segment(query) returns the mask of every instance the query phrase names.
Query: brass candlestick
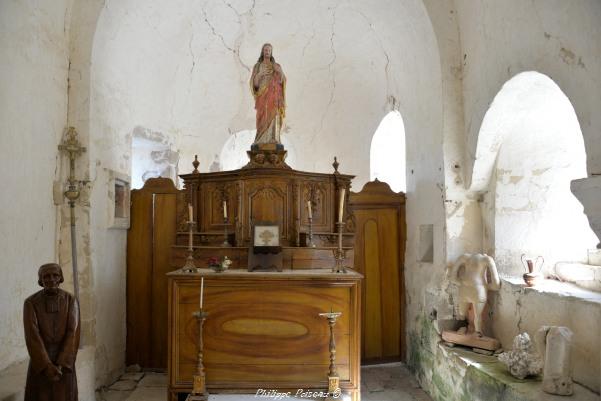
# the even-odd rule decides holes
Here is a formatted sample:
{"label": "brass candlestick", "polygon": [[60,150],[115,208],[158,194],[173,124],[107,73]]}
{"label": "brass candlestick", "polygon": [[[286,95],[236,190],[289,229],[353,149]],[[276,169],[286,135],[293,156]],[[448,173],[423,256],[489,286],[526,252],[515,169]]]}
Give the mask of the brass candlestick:
{"label": "brass candlestick", "polygon": [[199,325],[199,343],[197,367],[197,371],[193,378],[193,391],[187,396],[186,401],[207,401],[209,397],[209,393],[206,387],[206,377],[203,362],[203,326],[208,314],[201,309],[192,315],[197,318]]}
{"label": "brass candlestick", "polygon": [[336,224],[338,228],[338,247],[334,251],[335,264],[332,269],[332,272],[337,273],[346,273],[346,268],[344,265],[345,254],[346,252],[342,247],[342,231],[345,223],[339,221]]}
{"label": "brass candlestick", "polygon": [[324,317],[328,320],[330,335],[329,349],[330,357],[330,362],[328,376],[328,395],[324,400],[334,400],[339,398],[341,392],[340,385],[340,380],[335,363],[336,349],[334,333],[334,328],[337,318],[341,316],[342,312],[333,312],[332,310],[328,313],[320,313],[319,316]]}
{"label": "brass candlestick", "polygon": [[315,248],[316,246],[314,242],[313,241],[313,233],[312,222],[313,218],[309,216],[308,220],[309,224],[309,228],[308,241],[307,246],[310,247]]}
{"label": "brass candlestick", "polygon": [[183,267],[184,271],[189,273],[198,272],[194,262],[194,258],[193,253],[194,253],[193,246],[193,239],[194,229],[196,222],[191,220],[187,222],[188,226],[189,241],[188,242],[188,254],[185,265]]}
{"label": "brass candlestick", "polygon": [[222,244],[223,247],[231,247],[231,245],[228,240],[228,230],[227,225],[228,227],[228,221],[227,217],[224,217],[224,240]]}

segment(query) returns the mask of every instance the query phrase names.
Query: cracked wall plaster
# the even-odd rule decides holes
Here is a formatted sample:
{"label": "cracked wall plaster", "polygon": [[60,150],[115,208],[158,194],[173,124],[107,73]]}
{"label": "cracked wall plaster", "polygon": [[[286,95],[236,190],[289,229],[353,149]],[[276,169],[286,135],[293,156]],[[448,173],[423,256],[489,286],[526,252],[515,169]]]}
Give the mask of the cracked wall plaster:
{"label": "cracked wall plaster", "polygon": [[[0,370],[25,359],[27,354],[23,336],[22,310],[24,299],[40,289],[37,283],[37,269],[41,264],[58,261],[56,224],[59,212],[52,199],[54,181],[61,181],[61,162],[57,147],[62,137],[67,109],[68,38],[68,16],[65,11],[69,2],[60,0],[55,2],[3,2],[0,6],[0,58],[2,65],[0,83],[0,155],[4,165],[2,194],[0,198],[0,242],[2,246],[0,269],[4,278],[10,279],[10,285],[4,285],[0,297]],[[71,291],[72,287],[64,285],[65,290]]]}
{"label": "cracked wall plaster", "polygon": [[584,136],[587,155],[587,170],[589,174],[601,172],[601,116],[598,112],[601,107],[601,81],[599,72],[601,68],[601,42],[594,39],[601,36],[601,3],[594,0],[571,2],[536,0],[528,2],[517,0],[498,2],[458,0],[457,5],[461,33],[462,51],[466,57],[463,76],[464,112],[468,136],[466,140],[467,176],[471,176],[480,127],[484,116],[492,100],[503,84],[515,74],[525,71],[537,71],[551,77],[572,102]]}
{"label": "cracked wall plaster", "polygon": [[[287,93],[287,136],[300,154],[319,145],[316,157],[300,159],[298,169],[328,171],[335,154],[346,167],[346,172],[358,175],[356,182],[358,189],[369,179],[369,153],[364,151],[380,121],[392,106],[413,117],[413,125],[430,123],[419,119],[426,114],[427,107],[419,106],[438,86],[427,77],[436,71],[420,71],[421,60],[432,56],[433,49],[423,49],[424,36],[417,33],[420,20],[428,22],[417,2],[409,4],[409,13],[399,5],[388,4],[384,7],[367,7],[359,2],[312,2],[296,8],[287,2],[180,2],[181,7],[164,8],[157,2],[127,2],[109,3],[101,17],[94,49],[93,103],[100,103],[97,110],[113,131],[127,131],[132,120],[172,136],[187,169],[195,153],[199,155],[201,171],[206,171],[231,133],[254,128],[253,102],[248,85],[249,75],[264,42],[273,42],[275,58],[282,66],[288,78]],[[397,20],[393,15],[402,15],[407,24]],[[118,110],[112,110],[110,104],[120,105]],[[391,105],[389,98],[400,99]]]}

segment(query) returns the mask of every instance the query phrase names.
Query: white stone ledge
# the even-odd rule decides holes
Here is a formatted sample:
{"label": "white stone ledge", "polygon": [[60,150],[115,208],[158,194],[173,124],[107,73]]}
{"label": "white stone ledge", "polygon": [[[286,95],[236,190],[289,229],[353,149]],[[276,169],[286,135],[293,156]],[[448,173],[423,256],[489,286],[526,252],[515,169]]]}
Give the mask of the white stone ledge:
{"label": "white stone ledge", "polygon": [[601,292],[601,266],[597,266],[588,264],[559,262],[555,265],[554,270],[555,273],[561,280],[573,283],[585,289],[598,292]]}
{"label": "white stone ledge", "polygon": [[538,293],[555,296],[563,298],[568,298],[588,303],[601,304],[601,292],[592,291],[580,287],[572,283],[546,279],[541,281],[540,283],[533,287],[525,287],[524,280],[520,277],[501,277],[503,284],[508,285],[514,290],[521,290],[527,292]]}

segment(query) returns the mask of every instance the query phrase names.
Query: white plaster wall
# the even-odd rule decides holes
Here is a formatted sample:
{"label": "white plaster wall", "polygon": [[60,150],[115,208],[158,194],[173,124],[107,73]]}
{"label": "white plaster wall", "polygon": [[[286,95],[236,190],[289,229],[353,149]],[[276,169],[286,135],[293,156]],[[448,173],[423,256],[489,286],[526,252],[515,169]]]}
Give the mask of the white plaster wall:
{"label": "white plaster wall", "polygon": [[[114,145],[109,133],[98,119],[93,121],[90,82],[93,45],[99,16],[106,5],[104,0],[73,1],[70,42],[69,101],[68,124],[77,127],[81,141],[88,151],[75,163],[79,176],[90,181],[77,207],[79,248],[78,257],[82,295],[82,324],[84,344],[91,346],[93,376],[87,380],[94,388],[111,383],[123,369],[125,350],[125,250],[126,230],[109,229],[109,188],[112,171],[129,177],[129,162],[119,163],[124,158],[119,148]],[[70,265],[70,257],[62,245],[60,258]],[[68,232],[63,231],[61,235],[62,241],[68,241]],[[132,139],[127,137],[122,140],[128,143]]]}
{"label": "white plaster wall", "polygon": [[[409,361],[419,350],[410,348],[418,344],[415,340],[420,335],[423,319],[434,312],[440,318],[452,318],[452,309],[448,297],[441,287],[449,254],[462,253],[473,248],[475,243],[479,245],[479,237],[469,230],[478,224],[468,225],[467,218],[471,212],[460,179],[463,150],[461,144],[463,119],[461,97],[461,66],[458,55],[460,43],[453,2],[428,1],[424,2],[435,36],[438,56],[435,62],[440,87],[436,99],[430,99],[431,117],[437,128],[428,137],[412,138],[407,129],[407,173],[408,185],[407,218],[408,238],[405,258],[406,316],[406,329]],[[422,224],[434,224],[434,263],[418,262],[419,228]],[[413,141],[427,143],[430,148],[430,153],[425,147],[420,159],[432,168],[427,172],[415,170],[415,164],[411,162]],[[425,198],[410,196],[413,191],[417,193],[423,192],[428,198],[426,204],[420,204]],[[440,156],[440,149],[444,149],[444,160]],[[412,116],[402,115],[405,121]],[[411,187],[417,184],[418,190]]]}
{"label": "white plaster wall", "polygon": [[123,229],[109,229],[105,212],[110,201],[107,196],[109,188],[108,170],[97,168],[96,173],[96,182],[92,192],[91,203],[94,210],[91,216],[91,260],[93,268],[93,289],[95,297],[95,354],[96,388],[108,384],[117,379],[123,369],[125,361],[126,323],[126,245],[127,231]]}
{"label": "white plaster wall", "polygon": [[199,154],[201,170],[206,171],[230,134],[255,127],[253,103],[248,87],[249,70],[256,60],[263,42],[273,42],[275,59],[281,63],[288,78],[287,93],[287,127],[285,135],[294,145],[298,154],[311,151],[312,157],[299,158],[298,169],[330,171],[333,156],[338,154],[342,171],[357,174],[356,187],[360,187],[368,180],[370,139],[383,116],[393,107],[410,116],[415,143],[423,141],[424,129],[441,123],[431,116],[429,100],[436,101],[437,79],[432,79],[437,63],[432,33],[427,31],[429,22],[419,2],[313,2],[300,5],[282,1],[264,2],[239,1],[230,3],[179,1],[167,7],[161,2],[135,1],[110,2],[103,11],[95,38],[93,60],[92,99],[104,139],[126,147],[126,141],[120,142],[136,124],[171,136],[182,155],[181,172],[190,171],[193,154]]}
{"label": "white plaster wall", "polygon": [[569,2],[558,0],[537,0],[526,2],[519,0],[496,2],[481,0],[457,0],[464,66],[463,79],[464,107],[467,137],[466,155],[468,162],[467,177],[471,177],[479,131],[484,116],[492,100],[505,81],[520,72],[532,70],[540,72],[552,78],[566,95],[574,106],[584,138],[587,155],[587,169],[589,174],[601,172],[601,116],[598,112],[601,107],[601,99],[598,95],[601,91],[601,43],[597,38],[601,36],[601,3],[596,0]]}
{"label": "white plaster wall", "polygon": [[[57,261],[56,240],[57,210],[53,203],[53,182],[59,174],[58,146],[65,127],[67,108],[68,26],[67,0],[58,0],[53,2],[31,1],[0,1],[0,158],[3,162],[2,187],[0,194],[0,236],[1,252],[0,271],[10,284],[3,286],[0,296],[0,370],[27,357],[22,328],[22,306],[25,298],[40,289],[37,284],[37,269],[43,263]],[[73,288],[62,286],[69,291]]]}

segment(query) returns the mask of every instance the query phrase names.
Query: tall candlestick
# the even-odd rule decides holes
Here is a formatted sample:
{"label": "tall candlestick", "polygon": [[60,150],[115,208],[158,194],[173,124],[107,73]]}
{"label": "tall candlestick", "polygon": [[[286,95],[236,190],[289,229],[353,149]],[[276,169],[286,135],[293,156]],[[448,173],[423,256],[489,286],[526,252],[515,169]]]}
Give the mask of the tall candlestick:
{"label": "tall candlestick", "polygon": [[345,192],[346,188],[342,188],[340,191],[339,208],[339,212],[338,221],[341,222],[342,222],[343,218],[343,213],[345,196]]}
{"label": "tall candlestick", "polygon": [[[185,265],[181,268],[186,272],[196,272],[197,269],[194,263],[193,237],[194,233],[194,227],[197,223],[191,219],[187,223],[188,227],[188,254]],[[191,218],[194,216],[190,215]]]}
{"label": "tall candlestick", "polygon": [[201,280],[200,298],[200,310],[204,309],[203,308],[203,301],[204,283],[204,277],[202,277]]}
{"label": "tall candlestick", "polygon": [[309,201],[307,201],[308,214],[308,218],[311,219],[312,217],[312,207],[310,199]]}
{"label": "tall candlestick", "polygon": [[191,203],[188,204],[189,217],[189,221],[192,221],[193,219],[193,207]]}
{"label": "tall candlestick", "polygon": [[223,202],[223,215],[224,219],[227,219],[228,215],[227,217],[227,202],[225,199]]}

